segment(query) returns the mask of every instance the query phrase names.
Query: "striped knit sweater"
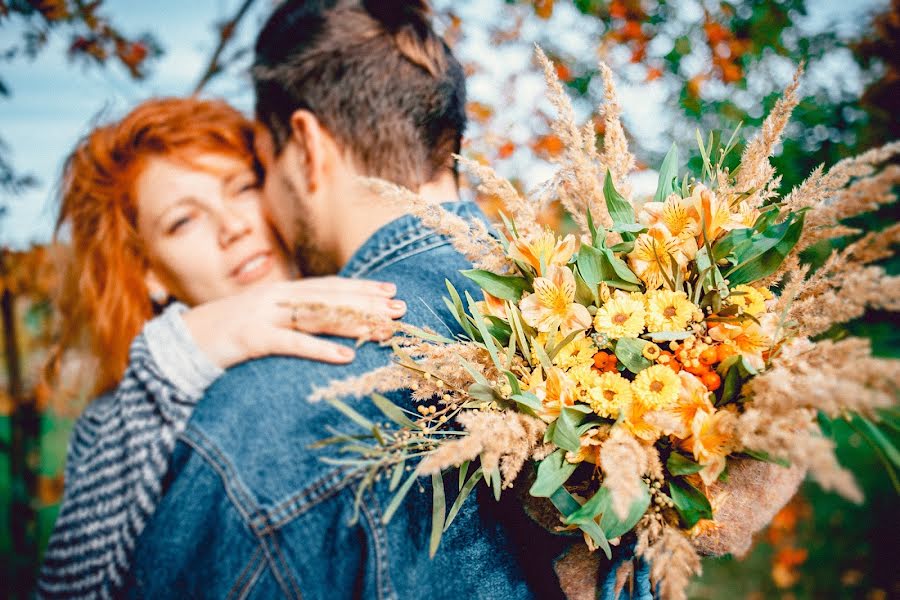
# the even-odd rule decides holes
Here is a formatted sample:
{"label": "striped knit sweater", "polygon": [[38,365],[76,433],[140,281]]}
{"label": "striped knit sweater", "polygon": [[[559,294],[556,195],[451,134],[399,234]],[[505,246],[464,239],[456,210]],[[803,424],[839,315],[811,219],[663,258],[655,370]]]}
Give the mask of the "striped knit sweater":
{"label": "striped knit sweater", "polygon": [[39,598],[108,598],[116,596],[127,575],[135,542],[153,512],[162,494],[162,484],[177,435],[182,430],[203,390],[222,372],[196,348],[180,315],[184,305],[174,305],[149,323],[131,345],[129,366],[117,390],[93,400],[76,424],[71,437],[66,467],[64,497],[39,577],[37,594]]}

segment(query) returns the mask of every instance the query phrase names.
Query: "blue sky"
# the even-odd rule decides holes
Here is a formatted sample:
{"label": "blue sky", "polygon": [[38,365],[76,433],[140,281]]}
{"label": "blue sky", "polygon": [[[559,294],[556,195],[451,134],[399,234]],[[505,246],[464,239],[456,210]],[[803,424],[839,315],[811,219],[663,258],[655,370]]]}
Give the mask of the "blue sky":
{"label": "blue sky", "polygon": [[[157,95],[182,95],[191,91],[217,41],[211,24],[231,16],[241,0],[156,0],[152,2],[106,0],[103,10],[127,35],[151,29],[166,52],[155,64],[151,76],[143,82],[133,82],[121,68],[94,69],[66,60],[66,35],[55,35],[46,49],[33,61],[19,59],[9,63],[0,62],[0,75],[12,91],[12,98],[0,100],[0,136],[12,149],[11,160],[19,171],[37,175],[41,186],[9,201],[10,214],[0,221],[0,244],[18,247],[49,240],[55,209],[54,189],[63,159],[81,136],[88,132],[93,119],[101,113],[103,119],[118,117],[143,99]],[[541,77],[521,78],[515,91],[501,89],[509,72],[529,69],[531,58],[528,44],[498,52],[486,70],[469,81],[470,98],[497,103],[512,97],[522,110],[505,109],[503,116],[508,120],[507,131],[527,139],[527,106],[541,100],[544,89]],[[502,0],[436,0],[438,7],[452,4],[467,26],[467,44],[457,50],[462,56],[483,57],[494,50],[487,34],[473,24],[496,24],[510,17]],[[889,0],[809,0],[810,16],[804,26],[813,29],[836,25],[850,32],[865,20],[860,17],[875,7],[885,6]],[[661,114],[660,94],[650,86],[632,87],[621,85],[620,90],[627,125],[636,135],[652,135],[640,127],[657,127],[654,115]],[[593,32],[566,2],[561,0],[548,27],[567,32],[561,43],[576,53],[580,47],[590,51]],[[221,75],[207,90],[207,94],[223,97],[249,113],[253,101],[248,81],[241,71]],[[239,27],[236,46],[249,46],[273,1],[261,0]],[[527,171],[537,182],[548,174],[549,166],[513,162],[500,171]],[[22,30],[13,23],[0,25],[0,51],[17,41]],[[843,72],[846,65],[837,58],[835,64],[808,76],[814,84],[816,77],[827,79],[832,86],[835,75]],[[701,0],[681,0],[684,10],[702,10]],[[523,39],[537,38],[539,32],[523,30]],[[858,85],[851,76],[846,86]],[[781,75],[789,79],[790,69]]]}

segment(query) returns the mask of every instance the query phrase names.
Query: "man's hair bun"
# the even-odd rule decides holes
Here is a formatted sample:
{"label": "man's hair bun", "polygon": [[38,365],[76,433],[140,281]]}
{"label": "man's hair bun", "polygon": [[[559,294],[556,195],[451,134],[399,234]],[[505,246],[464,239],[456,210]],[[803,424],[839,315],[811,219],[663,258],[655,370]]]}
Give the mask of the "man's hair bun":
{"label": "man's hair bun", "polygon": [[428,26],[431,10],[427,0],[363,0],[362,4],[367,12],[389,29],[394,30],[410,25],[417,29]]}

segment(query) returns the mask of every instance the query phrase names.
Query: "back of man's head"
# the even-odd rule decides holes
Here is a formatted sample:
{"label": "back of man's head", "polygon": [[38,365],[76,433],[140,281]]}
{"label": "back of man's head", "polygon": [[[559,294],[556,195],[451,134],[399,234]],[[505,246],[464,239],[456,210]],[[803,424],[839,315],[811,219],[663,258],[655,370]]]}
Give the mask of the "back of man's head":
{"label": "back of man's head", "polygon": [[426,0],[286,0],[273,13],[257,38],[253,74],[257,101],[256,116],[271,131],[277,155],[291,137],[291,115],[300,108],[310,111],[350,156],[360,171],[416,189],[450,169],[455,170],[452,154],[459,151],[465,124],[465,83],[463,69],[442,39],[431,28]]}

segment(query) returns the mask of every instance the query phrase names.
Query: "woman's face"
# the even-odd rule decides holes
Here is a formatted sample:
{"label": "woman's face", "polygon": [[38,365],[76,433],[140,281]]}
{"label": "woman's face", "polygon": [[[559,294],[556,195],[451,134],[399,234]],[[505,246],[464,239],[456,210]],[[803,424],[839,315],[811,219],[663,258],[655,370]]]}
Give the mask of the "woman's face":
{"label": "woman's face", "polygon": [[165,293],[191,306],[234,294],[259,283],[286,280],[290,275],[289,262],[263,214],[261,204],[261,183],[253,169],[238,159],[222,154],[203,154],[195,160],[196,167],[157,157],[149,159],[135,182],[138,233],[146,249],[150,264],[146,279],[151,294]]}

